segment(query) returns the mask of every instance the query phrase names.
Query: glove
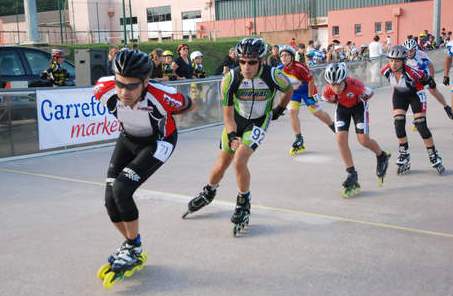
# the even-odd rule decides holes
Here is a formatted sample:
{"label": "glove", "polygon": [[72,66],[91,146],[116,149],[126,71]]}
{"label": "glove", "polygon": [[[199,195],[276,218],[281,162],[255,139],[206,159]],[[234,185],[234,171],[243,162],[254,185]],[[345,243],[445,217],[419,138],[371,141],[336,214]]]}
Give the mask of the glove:
{"label": "glove", "polygon": [[277,105],[274,109],[273,107],[272,114],[272,120],[277,120],[283,113],[285,109],[286,108],[279,105]]}
{"label": "glove", "polygon": [[431,75],[428,79],[428,84],[430,89],[435,89],[436,87],[436,82],[435,82],[433,77]]}
{"label": "glove", "polygon": [[447,105],[447,106],[444,107],[444,109],[447,114],[449,118],[453,120],[453,114],[452,109],[451,107]]}
{"label": "glove", "polygon": [[443,80],[443,84],[446,86],[449,86],[450,82],[449,76],[444,76]]}
{"label": "glove", "polygon": [[231,143],[233,140],[237,138],[237,134],[234,130],[233,132],[231,132],[227,134],[228,140],[228,144],[231,149]]}

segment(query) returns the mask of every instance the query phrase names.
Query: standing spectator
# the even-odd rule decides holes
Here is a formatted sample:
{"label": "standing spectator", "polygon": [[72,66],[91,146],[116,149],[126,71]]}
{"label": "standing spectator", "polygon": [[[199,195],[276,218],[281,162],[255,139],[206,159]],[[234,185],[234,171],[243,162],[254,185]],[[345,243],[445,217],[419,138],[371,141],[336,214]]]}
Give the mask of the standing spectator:
{"label": "standing spectator", "polygon": [[54,85],[59,86],[65,86],[67,81],[69,77],[69,74],[66,69],[63,68],[64,58],[64,52],[59,49],[52,49],[51,54],[51,59],[50,64],[48,69],[42,73],[42,78],[51,81]]}
{"label": "standing spectator", "polygon": [[297,49],[295,59],[297,61],[304,64],[305,62],[305,45],[304,43],[300,43]]}
{"label": "standing spectator", "polygon": [[225,58],[223,62],[216,70],[215,74],[218,75],[224,75],[230,71],[231,70],[239,66],[239,64],[237,58],[236,50],[234,48],[230,48],[228,54]]}
{"label": "standing spectator", "polygon": [[387,51],[393,46],[392,44],[392,40],[390,35],[387,35],[385,47],[386,51]]}
{"label": "standing spectator", "polygon": [[193,70],[189,57],[189,47],[187,44],[181,43],[183,44],[178,45],[177,50],[179,57],[175,59],[175,60],[172,65],[172,67],[178,79],[192,79],[193,77]]}
{"label": "standing spectator", "polygon": [[111,47],[113,48],[110,48],[108,53],[107,70],[107,75],[114,75],[114,73],[112,67],[112,63],[115,57],[119,50],[115,47]]}
{"label": "standing spectator", "polygon": [[152,65],[153,65],[152,70],[151,77],[149,78],[159,81],[163,80],[162,63],[162,56],[163,50],[159,48],[155,48],[150,54]]}
{"label": "standing spectator", "polygon": [[203,61],[203,54],[199,51],[194,51],[190,56],[192,62],[192,66],[194,70],[194,76],[197,78],[206,78],[206,71],[204,70]]}
{"label": "standing spectator", "polygon": [[379,59],[383,54],[383,47],[380,41],[380,39],[378,35],[376,35],[373,39],[373,40],[369,45],[368,47],[369,51],[369,57],[371,62],[370,69],[371,73],[370,77],[372,83],[377,83],[379,79],[379,72],[380,68],[379,63],[380,63]]}
{"label": "standing spectator", "polygon": [[296,39],[293,37],[290,42],[289,45],[295,49],[297,48],[297,46]]}
{"label": "standing spectator", "polygon": [[272,67],[275,67],[279,65],[280,63],[279,51],[279,47],[278,45],[274,45],[272,48],[272,52],[270,56],[268,57],[267,64]]}
{"label": "standing spectator", "polygon": [[383,55],[383,47],[381,43],[380,42],[380,38],[377,34],[373,39],[373,41],[369,44],[368,49],[369,47],[369,56],[371,60],[378,58]]}

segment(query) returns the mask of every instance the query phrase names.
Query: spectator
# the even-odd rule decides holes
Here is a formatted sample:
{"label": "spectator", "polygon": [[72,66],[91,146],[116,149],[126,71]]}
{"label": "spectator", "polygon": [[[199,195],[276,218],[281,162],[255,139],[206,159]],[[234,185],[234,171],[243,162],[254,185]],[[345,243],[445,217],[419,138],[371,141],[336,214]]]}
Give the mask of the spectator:
{"label": "spectator", "polygon": [[377,34],[373,39],[373,41],[369,44],[368,49],[369,47],[369,57],[371,60],[376,59],[383,55],[383,47],[381,43],[380,42],[380,38]]}
{"label": "spectator", "polygon": [[295,49],[297,49],[297,46],[296,39],[293,37],[290,42],[289,45]]}
{"label": "spectator", "polygon": [[202,63],[203,63],[203,54],[199,51],[194,51],[190,56],[192,62],[192,66],[194,70],[193,72],[195,77],[198,78],[206,78],[206,72]]}
{"label": "spectator", "polygon": [[278,45],[274,45],[272,48],[272,52],[270,56],[268,57],[267,64],[272,67],[276,67],[280,64],[279,47]]}
{"label": "spectator", "polygon": [[66,69],[63,68],[64,58],[64,52],[59,49],[52,49],[51,54],[51,59],[50,64],[48,69],[41,74],[42,78],[51,81],[54,85],[59,86],[65,86],[67,81],[69,77],[69,74]]}
{"label": "spectator", "polygon": [[229,51],[228,55],[225,58],[223,62],[217,69],[215,73],[217,74],[215,75],[224,75],[230,71],[231,70],[235,68],[240,65],[239,64],[237,58],[236,52],[234,48],[230,48]]}
{"label": "spectator", "polygon": [[178,59],[177,57],[172,64],[172,67],[178,79],[192,79],[193,77],[193,70],[192,65],[189,59],[189,46],[183,43],[177,46]]}
{"label": "spectator", "polygon": [[391,36],[389,35],[387,35],[386,41],[385,48],[387,51],[393,46]]}
{"label": "spectator", "polygon": [[162,55],[164,60],[163,61],[162,68],[163,80],[165,81],[169,80],[172,81],[177,79],[172,67],[173,59],[173,53],[169,50],[165,50]]}
{"label": "spectator", "polygon": [[107,75],[114,75],[113,69],[112,68],[112,62],[114,59],[119,50],[119,49],[115,47],[111,47],[113,48],[110,48],[108,53],[107,70]]}
{"label": "spectator", "polygon": [[369,68],[370,70],[370,80],[372,83],[376,83],[379,81],[380,77],[380,68],[379,59],[383,54],[383,47],[381,43],[380,44],[380,39],[378,35],[376,35],[373,39],[373,40],[369,45],[368,47],[369,51],[369,58],[371,62],[371,64]]}
{"label": "spectator", "polygon": [[305,45],[304,43],[300,43],[297,49],[296,53],[295,60],[301,63],[305,63]]}
{"label": "spectator", "polygon": [[162,63],[162,56],[163,50],[159,48],[155,48],[150,54],[151,60],[153,66],[152,68],[151,79],[154,79],[158,81],[162,81],[163,80]]}

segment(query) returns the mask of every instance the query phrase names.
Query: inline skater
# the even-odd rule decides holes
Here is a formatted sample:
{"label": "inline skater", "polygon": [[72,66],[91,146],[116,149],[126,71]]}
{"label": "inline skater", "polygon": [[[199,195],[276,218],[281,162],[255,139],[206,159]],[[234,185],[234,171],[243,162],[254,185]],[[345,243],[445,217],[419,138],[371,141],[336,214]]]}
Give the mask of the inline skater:
{"label": "inline skater", "polygon": [[296,51],[290,46],[285,45],[281,46],[279,51],[282,64],[279,67],[288,78],[293,86],[294,91],[288,106],[291,124],[292,129],[295,135],[295,140],[290,149],[289,154],[292,156],[302,153],[305,149],[304,143],[304,139],[301,132],[301,127],[299,117],[299,111],[302,100],[303,100],[309,111],[320,120],[326,124],[331,130],[335,132],[334,123],[328,114],[322,110],[318,102],[319,98],[313,76],[307,66],[295,60]]}
{"label": "inline skater", "polygon": [[190,99],[177,92],[174,88],[155,83],[149,82],[149,77],[152,71],[152,64],[147,54],[136,50],[122,49],[116,56],[113,62],[113,70],[115,75],[99,79],[95,87],[95,97],[107,106],[108,110],[117,118],[122,127],[122,131],[117,141],[112,155],[107,173],[105,196],[105,205],[111,221],[125,239],[124,243],[108,258],[108,263],[102,266],[98,272],[98,277],[103,280],[104,287],[109,288],[118,280],[132,275],[136,270],[140,270],[146,261],[147,255],[143,252],[141,238],[139,232],[139,213],[133,198],[133,192],[163,165],[173,152],[177,142],[177,131],[173,115],[187,111],[191,104]]}
{"label": "inline skater", "polygon": [[379,184],[382,185],[388,166],[388,162],[390,155],[383,151],[375,140],[369,137],[369,128],[368,101],[374,94],[372,90],[366,86],[359,80],[348,76],[348,71],[345,63],[335,63],[327,66],[324,75],[327,84],[324,88],[322,96],[328,102],[337,104],[335,119],[336,135],[337,144],[339,148],[341,156],[346,166],[347,178],[343,183],[343,189],[342,193],[343,197],[348,198],[355,195],[359,192],[360,188],[358,181],[358,175],[355,169],[350,148],[348,144],[348,134],[351,118],[354,120],[355,129],[359,143],[375,153],[377,158],[377,165],[376,172]]}
{"label": "inline skater", "polygon": [[409,39],[404,42],[403,46],[407,49],[407,60],[406,64],[411,67],[419,70],[424,72],[426,76],[428,76],[432,78],[428,88],[428,90],[444,108],[445,111],[450,119],[453,119],[453,115],[451,107],[447,103],[445,99],[442,95],[437,88],[434,78],[435,70],[432,62],[425,52],[418,49],[417,42],[413,39]]}
{"label": "inline skater", "polygon": [[408,172],[410,168],[410,158],[408,141],[405,128],[407,111],[410,104],[414,117],[414,124],[423,140],[428,153],[430,162],[439,174],[443,174],[445,170],[442,161],[435,146],[431,132],[427,125],[426,116],[427,104],[424,89],[425,85],[432,83],[432,77],[426,76],[423,72],[406,65],[407,55],[407,51],[405,47],[398,45],[391,48],[387,54],[389,61],[381,70],[381,74],[387,78],[394,89],[393,96],[393,110],[395,130],[399,143],[399,155],[396,163],[398,167],[397,172],[399,175]]}
{"label": "inline skater", "polygon": [[[190,213],[197,211],[211,202],[214,198],[220,182],[230,164],[234,162],[235,173],[238,187],[237,204],[231,220],[234,225],[233,232],[235,236],[248,224],[250,213],[250,172],[248,168],[248,162],[253,153],[263,142],[270,120],[276,120],[283,113],[292,94],[292,87],[285,75],[278,69],[263,64],[263,59],[267,53],[267,44],[260,38],[245,38],[236,45],[236,51],[239,58],[239,66],[226,74],[221,83],[224,120],[224,128],[222,132],[219,155],[215,164],[210,173],[208,183],[199,194],[188,203],[188,211],[183,215],[183,219]],[[277,90],[284,93],[276,107],[272,108],[275,95]]]}

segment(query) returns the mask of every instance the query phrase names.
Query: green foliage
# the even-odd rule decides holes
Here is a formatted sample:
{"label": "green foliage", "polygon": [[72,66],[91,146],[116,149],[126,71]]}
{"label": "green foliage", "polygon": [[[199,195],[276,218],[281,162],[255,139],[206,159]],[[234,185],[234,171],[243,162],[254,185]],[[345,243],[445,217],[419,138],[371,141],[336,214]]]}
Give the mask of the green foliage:
{"label": "green foliage", "polygon": [[[215,42],[207,40],[194,40],[191,42],[186,41],[188,40],[165,41],[161,43],[157,42],[143,42],[139,44],[139,49],[149,54],[153,49],[158,48],[165,50],[170,50],[174,53],[175,57],[177,56],[176,51],[177,46],[181,43],[187,43],[190,48],[190,52],[197,50],[202,52],[204,56],[204,65],[208,75],[212,75],[217,67],[222,63],[230,48],[234,46],[241,38],[227,38],[223,39],[218,39]],[[78,45],[68,45],[64,46],[56,45],[49,47],[66,48],[70,53],[67,59],[73,60],[75,49],[86,48],[104,48],[107,50],[110,46],[107,44],[80,44]]]}

